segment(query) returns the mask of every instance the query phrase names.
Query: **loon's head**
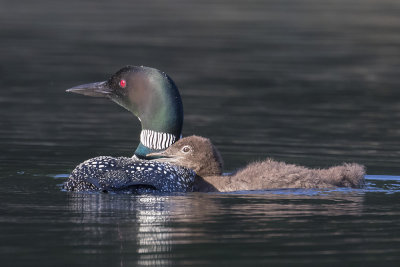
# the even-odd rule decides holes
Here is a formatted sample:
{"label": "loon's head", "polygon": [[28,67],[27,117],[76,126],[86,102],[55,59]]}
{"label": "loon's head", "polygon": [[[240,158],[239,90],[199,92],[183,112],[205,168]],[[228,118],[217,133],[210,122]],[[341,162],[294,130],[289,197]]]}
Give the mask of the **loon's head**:
{"label": "loon's head", "polygon": [[141,120],[142,130],[140,138],[140,143],[134,154],[140,158],[149,158],[145,155],[154,152],[162,151],[179,139],[181,135],[183,120],[183,107],[181,98],[178,90],[174,82],[168,75],[156,69],[142,66],[126,66],[118,71],[106,81],[98,82],[76,86],[66,91],[96,97],[103,97],[108,98],[130,111]]}
{"label": "loon's head", "polygon": [[159,157],[156,161],[167,162],[191,169],[195,171],[197,175],[204,177],[205,176],[221,175],[223,167],[223,160],[219,152],[209,139],[202,137],[193,135],[193,136],[186,137],[179,140],[164,151],[149,154],[148,156]]}

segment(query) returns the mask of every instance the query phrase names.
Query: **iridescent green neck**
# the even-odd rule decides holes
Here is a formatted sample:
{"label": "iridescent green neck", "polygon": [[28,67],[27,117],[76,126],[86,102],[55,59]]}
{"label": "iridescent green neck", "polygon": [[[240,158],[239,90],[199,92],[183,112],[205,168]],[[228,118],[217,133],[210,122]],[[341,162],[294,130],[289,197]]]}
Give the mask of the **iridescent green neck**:
{"label": "iridescent green neck", "polygon": [[180,94],[174,82],[166,74],[152,69],[151,74],[147,73],[148,81],[152,89],[152,93],[146,96],[147,100],[136,104],[136,112],[142,124],[141,141],[136,150],[135,155],[140,158],[146,158],[147,154],[164,150],[175,142],[180,139],[182,131],[183,119],[183,106]]}

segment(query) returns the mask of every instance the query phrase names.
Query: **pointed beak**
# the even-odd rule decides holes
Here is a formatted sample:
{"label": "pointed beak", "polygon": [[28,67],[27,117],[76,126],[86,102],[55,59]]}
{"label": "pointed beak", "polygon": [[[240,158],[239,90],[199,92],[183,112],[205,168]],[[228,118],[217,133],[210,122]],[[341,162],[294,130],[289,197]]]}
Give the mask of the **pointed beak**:
{"label": "pointed beak", "polygon": [[108,85],[107,81],[102,81],[104,82],[98,82],[76,86],[72,88],[66,90],[66,92],[68,92],[80,94],[88,96],[97,97],[108,97],[112,94],[112,90]]}
{"label": "pointed beak", "polygon": [[146,157],[158,157],[167,158],[171,157],[164,152],[166,151],[163,151],[159,152],[155,152],[147,154],[146,153]]}
{"label": "pointed beak", "polygon": [[152,158],[150,159],[155,160],[161,162],[174,162],[174,157],[167,154],[166,151],[162,151],[160,152],[156,152],[150,153],[145,156],[148,158]]}

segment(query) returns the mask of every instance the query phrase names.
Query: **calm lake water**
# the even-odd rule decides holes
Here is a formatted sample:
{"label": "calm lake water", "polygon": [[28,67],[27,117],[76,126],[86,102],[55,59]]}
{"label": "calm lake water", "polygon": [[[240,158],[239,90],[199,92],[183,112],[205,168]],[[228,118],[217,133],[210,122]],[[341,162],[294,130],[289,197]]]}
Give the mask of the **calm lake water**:
{"label": "calm lake water", "polygon": [[[400,257],[400,2],[396,0],[342,0],[158,1],[49,1],[16,1],[0,0],[0,204],[0,266],[115,266],[193,265],[328,266],[398,266]],[[100,155],[131,156],[139,141],[140,123],[133,115],[109,101],[64,93],[65,89],[84,83],[104,80],[126,64],[151,66],[163,70],[172,77],[180,89],[185,109],[184,135],[195,134],[210,137],[222,153],[227,171],[232,171],[250,162],[268,157],[312,167],[324,167],[350,161],[367,165],[367,188],[360,190],[281,190],[214,194],[194,193],[174,195],[144,196],[105,194],[78,194],[62,192],[59,187],[74,167],[83,160]]]}

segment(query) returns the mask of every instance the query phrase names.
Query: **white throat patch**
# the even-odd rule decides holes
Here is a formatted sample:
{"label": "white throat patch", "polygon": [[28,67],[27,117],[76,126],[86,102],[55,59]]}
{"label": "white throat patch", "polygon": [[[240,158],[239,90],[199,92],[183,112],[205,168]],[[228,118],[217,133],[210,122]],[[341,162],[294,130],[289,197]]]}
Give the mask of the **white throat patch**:
{"label": "white throat patch", "polygon": [[167,133],[163,133],[150,130],[142,130],[140,136],[140,141],[143,145],[152,149],[156,149],[158,150],[165,149],[171,145],[175,142],[176,138],[173,134]]}

